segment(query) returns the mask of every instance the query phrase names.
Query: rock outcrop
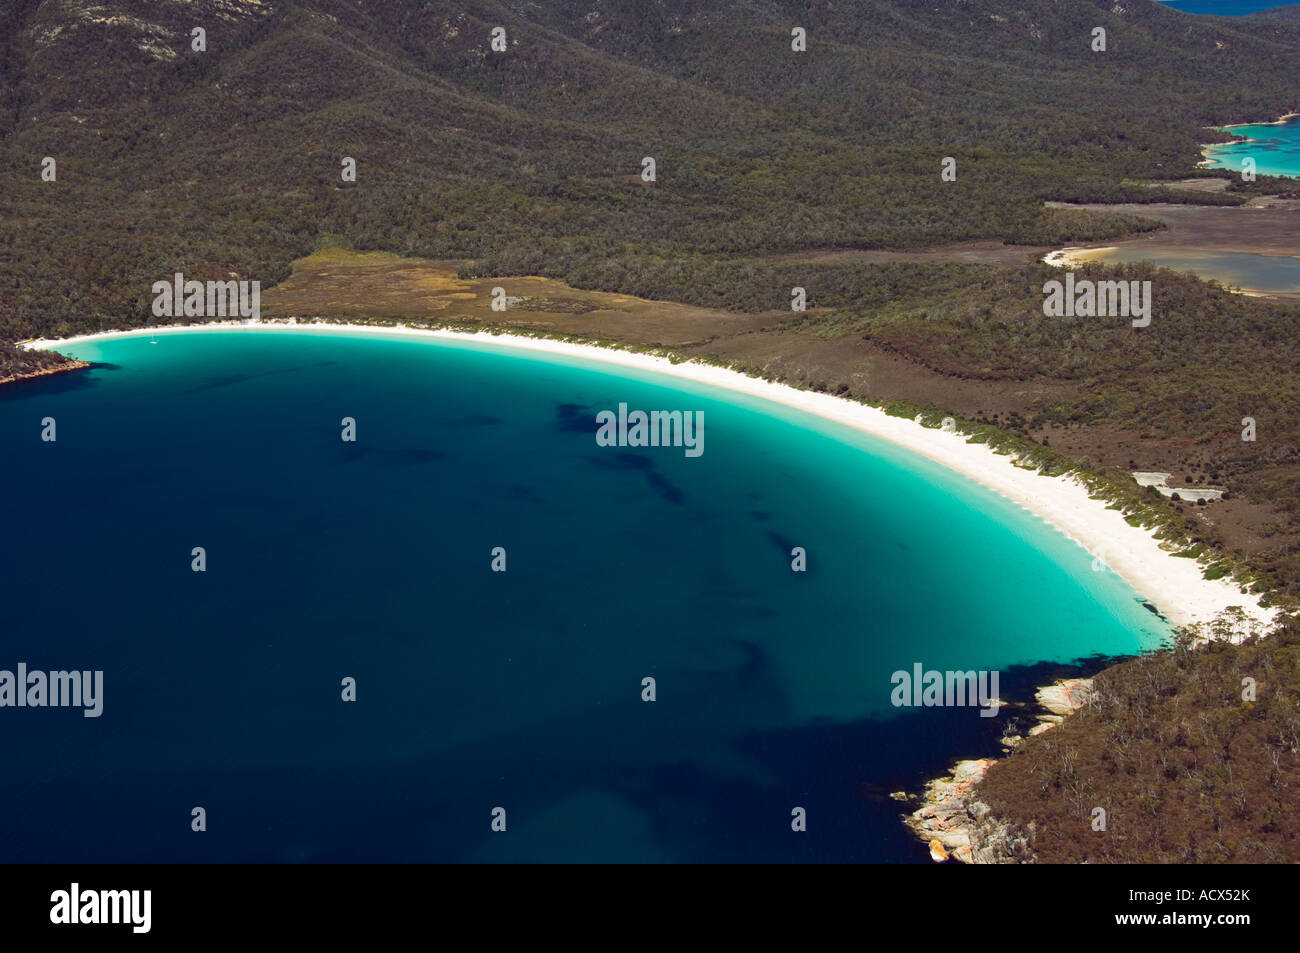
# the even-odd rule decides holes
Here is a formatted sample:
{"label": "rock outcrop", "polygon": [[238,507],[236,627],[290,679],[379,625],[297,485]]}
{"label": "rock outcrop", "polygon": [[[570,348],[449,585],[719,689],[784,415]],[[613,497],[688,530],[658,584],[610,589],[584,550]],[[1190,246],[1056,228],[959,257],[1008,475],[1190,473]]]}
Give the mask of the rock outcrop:
{"label": "rock outcrop", "polygon": [[[931,781],[926,785],[921,806],[906,819],[908,826],[929,845],[931,858],[937,862],[953,859],[965,863],[1033,863],[1033,855],[1029,845],[1033,830],[1013,831],[1008,825],[993,818],[988,805],[978,800],[977,785],[997,759],[985,758],[958,762],[949,775]],[[1044,710],[1029,735],[1035,735],[1051,729],[1066,715],[1086,705],[1092,696],[1092,680],[1084,677],[1061,680],[1036,692],[1036,703]],[[1004,748],[1012,749],[1023,740],[1017,734],[1003,739]]]}
{"label": "rock outcrop", "polygon": [[1033,862],[1026,836],[993,819],[988,806],[974,796],[975,786],[997,759],[979,759],[958,762],[950,775],[928,782],[921,806],[907,819],[907,823],[929,846],[931,858],[938,863],[951,858],[963,863],[1014,863]]}

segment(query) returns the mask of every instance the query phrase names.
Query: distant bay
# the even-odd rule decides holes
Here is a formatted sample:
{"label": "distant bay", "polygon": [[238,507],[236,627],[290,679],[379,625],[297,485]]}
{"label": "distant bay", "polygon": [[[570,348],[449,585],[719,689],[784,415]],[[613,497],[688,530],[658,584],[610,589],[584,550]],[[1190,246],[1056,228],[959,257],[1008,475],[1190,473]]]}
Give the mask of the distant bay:
{"label": "distant bay", "polygon": [[1171,0],[1164,0],[1165,5],[1182,12],[1204,15],[1233,16],[1243,16],[1292,4],[1293,0]]}
{"label": "distant bay", "polygon": [[1215,280],[1229,287],[1251,293],[1292,297],[1300,294],[1300,258],[1172,247],[1159,248],[1148,244],[1136,243],[1130,245],[1068,250],[1066,256],[1070,262],[1132,263],[1145,262],[1180,272],[1190,272],[1209,280]]}
{"label": "distant bay", "polygon": [[1300,177],[1300,117],[1292,117],[1284,122],[1275,124],[1249,124],[1221,127],[1223,131],[1245,137],[1248,141],[1209,146],[1205,150],[1207,168],[1222,168],[1241,173],[1244,159],[1249,157],[1255,160],[1257,174],[1294,177]]}
{"label": "distant bay", "polygon": [[[1004,498],[889,444],[789,408],[659,376],[476,346],[342,334],[214,332],[98,340],[66,348],[97,367],[0,390],[1,484],[11,536],[25,543],[6,571],[5,667],[104,670],[102,717],[41,709],[0,710],[5,855],[10,861],[611,860],[930,862],[898,821],[903,806],[886,795],[941,773],[954,758],[995,752],[1004,717],[982,719],[975,708],[892,708],[890,673],[904,669],[1001,670],[1002,695],[1027,698],[1065,662],[1150,649],[1170,633],[1127,585],[1076,544]],[[699,459],[672,448],[599,448],[594,415],[623,402],[634,408],[703,411],[707,437]],[[206,547],[207,572],[191,572],[192,547]],[[794,546],[807,549],[808,572],[790,571]],[[507,809],[508,832],[491,832],[491,810]],[[508,572],[489,570],[495,546],[507,549]],[[340,700],[342,678],[357,679],[357,702]],[[792,808],[807,809],[807,832],[791,831]],[[194,806],[206,809],[207,832],[190,831]],[[342,418],[356,420],[357,442],[340,440]],[[39,439],[44,418],[57,420],[57,442]],[[657,700],[642,701],[644,677],[657,679]]]}

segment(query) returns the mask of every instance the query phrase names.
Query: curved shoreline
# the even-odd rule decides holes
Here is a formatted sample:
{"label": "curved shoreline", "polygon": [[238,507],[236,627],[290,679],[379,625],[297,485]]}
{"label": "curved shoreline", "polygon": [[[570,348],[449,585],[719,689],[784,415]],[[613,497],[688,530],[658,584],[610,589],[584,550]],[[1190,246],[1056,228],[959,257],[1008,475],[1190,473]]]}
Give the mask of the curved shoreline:
{"label": "curved shoreline", "polygon": [[[1240,136],[1231,142],[1225,143],[1201,143],[1202,160],[1195,165],[1197,169],[1234,171],[1228,166],[1219,163],[1218,156],[1212,155],[1211,150],[1257,141],[1244,136]],[[1215,131],[1223,131],[1252,126],[1282,126],[1294,119],[1300,118],[1300,113],[1288,113],[1271,122],[1255,122],[1233,123],[1225,125],[1204,127]],[[1272,175],[1283,178],[1288,176],[1271,173],[1259,173],[1265,175]]]}
{"label": "curved shoreline", "polygon": [[1272,622],[1278,611],[1259,606],[1260,596],[1242,593],[1226,579],[1205,580],[1197,560],[1175,556],[1164,550],[1148,530],[1129,524],[1121,512],[1111,508],[1072,475],[1052,477],[1016,465],[1012,456],[999,454],[985,444],[968,443],[964,434],[926,427],[910,419],[891,416],[881,409],[827,394],[801,390],[719,366],[595,345],[520,334],[335,323],[299,323],[292,321],[254,323],[228,322],[104,332],[62,339],[26,341],[20,345],[31,349],[53,349],[71,344],[115,338],[203,332],[269,331],[400,337],[467,343],[578,359],[665,375],[758,398],[848,427],[927,458],[1021,506],[1084,548],[1177,627],[1210,621],[1230,606],[1240,606],[1251,619],[1266,624]]}

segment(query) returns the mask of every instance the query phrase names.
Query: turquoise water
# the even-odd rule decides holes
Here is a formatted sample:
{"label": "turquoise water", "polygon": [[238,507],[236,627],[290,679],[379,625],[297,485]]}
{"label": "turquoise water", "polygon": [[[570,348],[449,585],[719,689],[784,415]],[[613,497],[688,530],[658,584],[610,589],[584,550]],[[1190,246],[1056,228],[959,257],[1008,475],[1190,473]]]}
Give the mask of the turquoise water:
{"label": "turquoise water", "polygon": [[1212,146],[1207,149],[1206,158],[1211,161],[1210,168],[1224,168],[1240,173],[1243,167],[1243,160],[1248,157],[1255,159],[1257,175],[1300,177],[1300,118],[1292,118],[1279,125],[1265,124],[1222,127],[1223,131],[1246,137],[1249,141]]}
{"label": "turquoise water", "polygon": [[[981,719],[976,708],[893,708],[891,672],[911,669],[1000,670],[1002,695],[1027,699],[1060,663],[1157,645],[1168,630],[1113,573],[1093,571],[1091,555],[1013,504],[930,463],[848,429],[755,399],[646,374],[474,345],[285,331],[123,338],[70,347],[96,368],[0,389],[0,446],[8,538],[24,541],[5,567],[6,636],[0,668],[104,670],[104,714],[94,720],[63,709],[1,709],[0,756],[0,847],[8,860],[427,860],[926,861],[882,791],[914,789],[957,757],[994,752],[1005,716]],[[594,414],[623,402],[634,408],[704,411],[705,453],[692,460],[678,448],[598,448]],[[791,547],[807,548],[808,572],[790,571]],[[507,548],[507,572],[489,571],[494,546]],[[192,807],[207,810],[208,832],[190,831]],[[207,572],[190,571],[192,547],[206,547]],[[792,808],[807,809],[808,831],[790,831]],[[357,442],[340,440],[340,419],[356,418]],[[495,806],[507,808],[507,832],[490,831]],[[357,701],[340,700],[342,678],[357,679]],[[43,418],[57,420],[57,442],[40,441]],[[657,700],[641,701],[643,677],[656,678]]]}
{"label": "turquoise water", "polygon": [[1228,286],[1262,293],[1295,295],[1300,292],[1300,259],[1291,257],[1171,248],[1157,248],[1144,245],[1134,245],[1071,253],[1076,258],[1106,263],[1148,262],[1182,272],[1191,272],[1204,278],[1216,280]]}

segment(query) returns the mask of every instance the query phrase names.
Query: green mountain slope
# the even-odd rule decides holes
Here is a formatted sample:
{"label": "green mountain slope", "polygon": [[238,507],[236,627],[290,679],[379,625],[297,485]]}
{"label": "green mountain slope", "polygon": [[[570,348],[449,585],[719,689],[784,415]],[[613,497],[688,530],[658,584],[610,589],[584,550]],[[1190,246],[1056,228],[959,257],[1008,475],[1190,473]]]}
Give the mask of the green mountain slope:
{"label": "green mountain slope", "polygon": [[[1194,163],[1204,122],[1277,111],[1277,89],[1297,73],[1300,28],[1269,23],[1226,27],[1189,26],[1145,0],[1119,15],[1107,4],[1046,0],[891,3],[861,0],[818,13],[795,3],[384,3],[203,0],[185,6],[126,0],[103,4],[22,0],[6,13],[3,38],[8,117],[0,144],[0,249],[11,266],[0,288],[0,340],[144,316],[149,286],[161,273],[238,274],[272,283],[324,232],[345,234],[360,246],[439,257],[477,257],[516,243],[563,258],[577,241],[608,258],[630,244],[666,253],[749,253],[819,247],[913,247],[979,236],[1034,241],[1111,237],[1122,228],[1104,219],[1045,217],[1041,199],[1152,199],[1152,190],[1121,187],[1124,178],[1180,176]],[[644,155],[657,158],[659,179],[653,190],[636,181]],[[959,181],[939,186],[939,161],[950,154],[959,160]],[[809,52],[790,52],[791,23],[809,30]],[[1091,26],[1108,28],[1109,53],[1090,52]],[[359,160],[357,184],[339,181],[342,156]],[[509,52],[491,53],[488,32],[506,28]],[[39,181],[44,156],[58,161],[57,183]],[[191,51],[189,30],[207,29],[207,52]]]}

